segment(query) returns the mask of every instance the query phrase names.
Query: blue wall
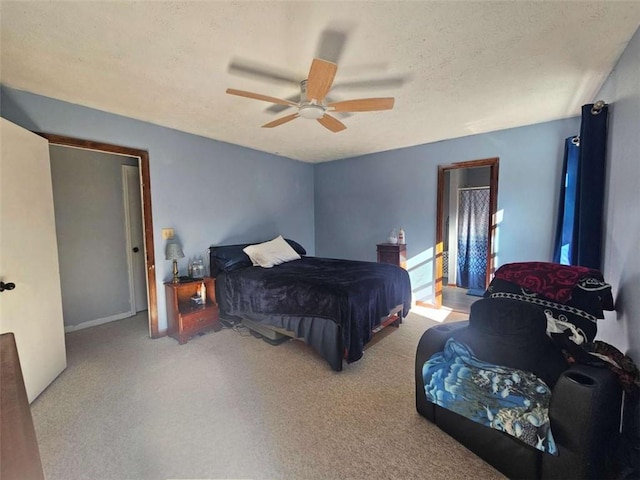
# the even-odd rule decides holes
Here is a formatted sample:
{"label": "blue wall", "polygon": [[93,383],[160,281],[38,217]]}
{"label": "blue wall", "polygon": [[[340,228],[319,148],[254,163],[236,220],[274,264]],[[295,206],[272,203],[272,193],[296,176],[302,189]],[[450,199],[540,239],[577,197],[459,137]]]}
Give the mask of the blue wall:
{"label": "blue wall", "polygon": [[[437,165],[499,156],[497,265],[515,261],[551,259],[563,139],[580,131],[578,117],[314,165],[304,163],[51,99],[2,87],[2,116],[28,129],[149,150],[159,299],[159,325],[162,330],[167,325],[161,283],[170,277],[170,265],[163,258],[165,244],[160,235],[161,227],[174,227],[187,255],[203,254],[208,245],[267,239],[280,233],[300,241],[312,255],[375,261],[375,245],[386,240],[390,229],[402,227],[406,231],[409,265],[416,299],[433,301],[433,252],[435,237]],[[186,259],[179,265],[184,272]],[[621,172],[619,182],[627,176]]]}
{"label": "blue wall", "polygon": [[603,272],[606,280],[612,284],[616,302],[616,312],[607,313],[604,321],[599,322],[598,338],[613,345],[630,356],[638,363],[640,359],[640,215],[638,211],[640,203],[640,29],[638,29],[596,98],[609,103],[607,159],[607,197],[605,219],[604,260]]}
{"label": "blue wall", "polygon": [[298,241],[313,255],[314,249],[313,165],[308,164],[205,138],[135,120],[4,87],[0,89],[2,117],[27,129],[145,150],[149,152],[158,296],[159,330],[167,329],[163,282],[171,277],[171,263],[164,260],[165,241],[161,237],[161,227],[173,227],[187,257],[178,265],[185,274],[188,256],[204,255],[208,245],[266,240],[280,234]]}
{"label": "blue wall", "polygon": [[316,165],[314,181],[315,189],[315,222],[316,254],[320,256],[366,260],[376,260],[376,243],[384,242],[392,229],[402,227],[406,232],[409,269],[415,300],[433,301],[433,256],[435,241],[437,178],[437,165],[494,157],[499,157],[497,266],[508,262],[533,260],[551,261],[559,185],[562,167],[563,143],[565,138],[579,133],[580,118],[568,119],[472,136]]}

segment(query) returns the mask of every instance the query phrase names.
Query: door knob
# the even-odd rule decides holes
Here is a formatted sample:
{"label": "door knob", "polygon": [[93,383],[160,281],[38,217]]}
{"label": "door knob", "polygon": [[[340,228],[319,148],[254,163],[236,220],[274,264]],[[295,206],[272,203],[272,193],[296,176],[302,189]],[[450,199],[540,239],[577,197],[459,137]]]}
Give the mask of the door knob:
{"label": "door knob", "polygon": [[139,248],[138,247],[134,247],[133,250],[133,252],[137,253],[139,250]]}
{"label": "door knob", "polygon": [[0,282],[0,292],[2,292],[6,290],[12,290],[15,288],[15,284],[10,282],[9,283],[5,283],[1,281]]}

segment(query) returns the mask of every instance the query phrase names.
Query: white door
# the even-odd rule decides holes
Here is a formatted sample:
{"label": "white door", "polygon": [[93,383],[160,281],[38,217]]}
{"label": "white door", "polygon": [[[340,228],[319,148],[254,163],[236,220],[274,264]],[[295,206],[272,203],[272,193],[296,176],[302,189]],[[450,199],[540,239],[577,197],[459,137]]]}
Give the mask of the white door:
{"label": "white door", "polygon": [[15,284],[15,289],[0,292],[0,333],[14,332],[29,403],[33,401],[66,367],[66,355],[58,258],[48,141],[2,118],[0,128],[1,155],[0,160],[0,281]]}
{"label": "white door", "polygon": [[144,245],[142,212],[141,181],[139,167],[130,165],[122,165],[126,229],[127,233],[127,245],[129,249],[130,269],[130,280],[133,290],[133,296],[135,303],[133,310],[137,312],[148,309]]}

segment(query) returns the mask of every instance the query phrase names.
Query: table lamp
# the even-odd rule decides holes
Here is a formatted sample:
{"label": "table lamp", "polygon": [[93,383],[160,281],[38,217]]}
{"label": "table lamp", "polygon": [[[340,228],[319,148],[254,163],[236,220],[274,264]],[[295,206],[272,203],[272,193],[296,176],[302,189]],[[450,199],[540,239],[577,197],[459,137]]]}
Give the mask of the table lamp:
{"label": "table lamp", "polygon": [[172,283],[179,283],[180,281],[178,275],[177,259],[185,257],[181,247],[178,243],[168,243],[166,246],[166,260],[173,260],[173,274]]}

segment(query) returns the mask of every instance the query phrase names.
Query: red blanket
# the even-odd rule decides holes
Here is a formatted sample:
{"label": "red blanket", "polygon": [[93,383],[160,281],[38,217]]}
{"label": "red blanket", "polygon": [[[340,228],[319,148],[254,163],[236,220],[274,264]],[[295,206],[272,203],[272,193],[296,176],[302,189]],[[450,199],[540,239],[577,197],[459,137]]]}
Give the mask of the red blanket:
{"label": "red blanket", "polygon": [[591,277],[603,282],[602,273],[597,270],[579,266],[570,266],[553,263],[541,262],[523,262],[521,263],[510,263],[499,267],[495,274],[495,277],[515,284],[552,300],[565,303],[571,299],[573,290],[581,279]]}

